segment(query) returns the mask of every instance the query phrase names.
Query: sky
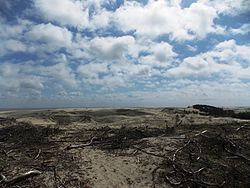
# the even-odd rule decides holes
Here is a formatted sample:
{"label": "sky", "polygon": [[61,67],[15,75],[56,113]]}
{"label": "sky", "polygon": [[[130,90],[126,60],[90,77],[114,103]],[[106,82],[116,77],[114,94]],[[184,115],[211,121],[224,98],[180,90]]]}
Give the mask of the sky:
{"label": "sky", "polygon": [[0,108],[37,108],[60,107],[116,107],[185,106],[199,103],[220,106],[250,106],[250,1],[244,0],[122,0],[0,0]]}

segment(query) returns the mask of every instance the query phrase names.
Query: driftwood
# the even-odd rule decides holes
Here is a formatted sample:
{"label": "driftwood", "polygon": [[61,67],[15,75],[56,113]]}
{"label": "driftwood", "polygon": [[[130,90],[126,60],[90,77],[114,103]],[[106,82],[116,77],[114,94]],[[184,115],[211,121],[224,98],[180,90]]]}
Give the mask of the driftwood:
{"label": "driftwood", "polygon": [[1,173],[0,178],[1,178],[0,182],[0,186],[1,185],[9,186],[14,185],[21,182],[33,177],[37,176],[41,174],[41,172],[37,170],[33,170],[28,172],[27,172],[18,176],[11,178],[13,179],[8,179],[3,175]]}
{"label": "driftwood", "polygon": [[94,141],[95,140],[98,138],[94,137],[92,138],[91,138],[90,142],[85,144],[74,145],[70,145],[66,147],[66,150],[76,149],[79,148],[83,148],[84,147],[93,145]]}

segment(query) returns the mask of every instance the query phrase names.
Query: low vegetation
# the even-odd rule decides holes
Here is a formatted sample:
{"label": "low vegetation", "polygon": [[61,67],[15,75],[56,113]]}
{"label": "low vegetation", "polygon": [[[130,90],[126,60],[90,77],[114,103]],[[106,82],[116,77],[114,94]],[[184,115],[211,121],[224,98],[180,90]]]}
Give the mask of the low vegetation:
{"label": "low vegetation", "polygon": [[[226,116],[223,109],[208,106],[202,107],[193,106],[194,111],[186,109],[129,109],[107,110],[101,110],[48,111],[37,112],[23,115],[13,114],[0,118],[0,187],[51,187],[55,188],[64,187],[73,187],[84,188],[105,186],[110,187],[220,187],[250,187],[250,122]],[[34,122],[23,121],[24,116],[28,119],[39,119],[42,124]],[[128,168],[137,169],[126,174],[122,164]],[[249,112],[233,112],[234,116],[240,116]],[[100,121],[101,118],[111,119],[105,123]],[[120,165],[116,169],[114,161],[118,161]],[[123,164],[123,160],[131,161]]]}

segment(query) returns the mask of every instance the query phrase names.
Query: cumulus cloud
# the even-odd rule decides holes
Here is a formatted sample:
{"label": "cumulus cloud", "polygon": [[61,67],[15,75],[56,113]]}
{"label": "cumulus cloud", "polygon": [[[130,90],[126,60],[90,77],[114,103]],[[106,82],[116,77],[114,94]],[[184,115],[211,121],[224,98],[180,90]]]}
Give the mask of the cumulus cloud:
{"label": "cumulus cloud", "polygon": [[169,34],[172,40],[177,40],[179,41],[205,38],[207,34],[212,33],[222,34],[226,31],[224,28],[214,23],[214,19],[218,18],[218,14],[223,13],[232,12],[237,10],[246,9],[249,5],[246,0],[235,1],[229,0],[221,2],[222,1],[200,0],[191,4],[190,7],[183,8],[180,6],[181,1],[172,0],[164,1],[157,1],[151,0],[145,5],[136,1],[125,1],[123,6],[121,6],[113,12],[106,9],[107,4],[112,4],[109,6],[115,6],[116,2],[110,1],[106,2],[102,0],[95,1],[65,0],[57,0],[53,1],[47,0],[34,0],[35,6],[48,21],[52,21],[64,26],[73,26],[82,29],[89,29],[94,30],[107,27],[113,25],[121,30],[125,32],[132,31],[139,35],[145,35],[148,37],[154,38],[160,35]]}
{"label": "cumulus cloud", "polygon": [[146,35],[151,37],[155,37],[159,35],[166,34],[170,34],[171,38],[175,40],[190,40],[196,38],[204,38],[208,33],[215,32],[218,30],[214,24],[214,20],[217,16],[216,9],[207,5],[199,3],[194,3],[188,8],[183,9],[177,5],[170,4],[166,1],[150,1],[147,5],[143,6],[143,5],[134,1],[127,1],[124,6],[120,7],[115,13],[115,19],[121,30],[126,31],[135,31],[139,35]]}
{"label": "cumulus cloud", "polygon": [[74,71],[64,62],[61,62],[54,65],[45,67],[41,67],[37,70],[41,73],[40,74],[49,78],[56,83],[60,83],[68,87],[72,88],[76,88],[78,84],[78,81],[76,80]]}
{"label": "cumulus cloud", "polygon": [[0,64],[0,88],[1,86],[0,94],[5,95],[5,97],[12,96],[17,96],[23,95],[32,97],[41,95],[43,91],[51,91],[55,92],[59,85],[63,86],[63,88],[67,89],[73,89],[77,87],[78,83],[75,77],[75,73],[67,63],[67,62],[62,61],[58,63],[56,62],[52,65],[46,66],[42,65],[38,65],[34,62],[29,62],[13,64],[11,62]]}
{"label": "cumulus cloud", "polygon": [[168,70],[167,72],[169,75],[181,77],[206,77],[210,76],[214,74],[218,74],[218,76],[223,77],[230,75],[236,78],[244,78],[249,79],[250,77],[249,73],[250,69],[250,60],[248,55],[250,52],[250,45],[237,45],[234,40],[230,40],[219,43],[214,48],[214,49],[208,52],[196,55],[197,56],[185,58],[181,64],[177,67]]}
{"label": "cumulus cloud", "polygon": [[1,39],[0,48],[0,57],[9,54],[13,54],[16,52],[30,52],[32,47],[28,44],[28,40],[25,38],[24,34],[32,28],[33,22],[28,20],[22,19],[17,19],[15,24],[9,23],[5,20],[0,18],[0,29],[1,27],[0,34],[0,41]]}
{"label": "cumulus cloud", "polygon": [[7,53],[16,52],[25,52],[27,50],[27,46],[23,43],[21,41],[17,40],[9,39],[11,40],[6,40],[1,42],[0,45],[0,56],[6,55]]}
{"label": "cumulus cloud", "polygon": [[[129,53],[129,51],[131,48],[135,43],[135,39],[131,36],[123,36],[121,37],[97,37],[92,39],[89,43],[89,50],[88,48],[89,53],[93,55],[93,57],[99,58],[101,60],[118,60],[122,59],[125,55],[127,53]],[[132,54],[134,53],[132,52],[131,52]]]}
{"label": "cumulus cloud", "polygon": [[139,60],[141,64],[147,64],[152,66],[153,67],[168,67],[172,64],[173,60],[173,58],[177,56],[177,55],[173,50],[173,48],[169,43],[165,42],[162,42],[158,43],[150,43],[148,48],[147,51],[149,54],[150,55],[141,56]]}
{"label": "cumulus cloud", "polygon": [[26,89],[42,90],[44,87],[42,83],[38,81],[33,79],[31,80],[25,79],[21,79],[20,86],[21,88]]}
{"label": "cumulus cloud", "polygon": [[174,52],[173,51],[173,47],[169,44],[165,42],[160,42],[162,43],[158,43],[154,45],[152,45],[150,51],[152,51],[157,61],[161,62],[165,62],[169,60],[178,55]]}
{"label": "cumulus cloud", "polygon": [[36,94],[37,95],[41,94],[41,91],[44,89],[43,80],[38,77],[40,76],[26,74],[19,65],[15,65],[10,63],[5,63],[0,65],[0,85],[1,89],[0,93],[3,95],[8,96],[8,95],[12,96],[16,96],[16,97],[24,94],[27,95],[32,95]]}
{"label": "cumulus cloud", "polygon": [[24,32],[28,30],[32,24],[32,22],[27,20],[19,19],[18,19],[16,24],[10,24],[5,20],[0,18],[0,29],[1,27],[0,33],[0,37],[1,39],[5,39],[14,38],[14,39],[21,38]]}
{"label": "cumulus cloud", "polygon": [[239,12],[243,12],[248,11],[250,6],[250,2],[247,0],[236,0],[238,1],[232,0],[223,0],[225,1],[217,0],[198,0],[198,3],[201,3],[210,6],[214,7],[218,12],[220,14],[228,14],[230,15],[239,14]]}
{"label": "cumulus cloud", "polygon": [[118,61],[120,62],[112,63],[91,63],[83,65],[80,65],[77,70],[78,73],[81,78],[84,85],[87,85],[91,87],[95,86],[99,86],[101,89],[108,90],[114,90],[120,87],[129,88],[131,87],[141,79],[145,79],[150,77],[151,75],[151,66],[147,65],[137,64],[132,63],[134,62],[124,61]]}
{"label": "cumulus cloud", "polygon": [[126,77],[128,79],[135,79],[140,76],[150,76],[151,68],[151,66],[147,65],[139,64],[135,64],[131,62],[127,61],[123,61],[125,62],[119,62],[121,63],[114,64],[110,67],[110,71],[115,75],[117,76]]}
{"label": "cumulus cloud", "polygon": [[107,64],[108,63],[88,63],[90,64],[80,65],[78,68],[78,74],[79,72],[81,76],[89,78],[94,78],[92,77],[98,78],[99,74],[102,73],[106,73],[108,71]]}
{"label": "cumulus cloud", "polygon": [[35,7],[40,11],[42,16],[49,21],[53,21],[58,23],[62,25],[67,25],[77,27],[83,27],[83,26],[88,24],[88,10],[85,10],[83,6],[81,1],[69,0],[52,0],[54,1],[48,0],[34,0]]}
{"label": "cumulus cloud", "polygon": [[96,86],[100,86],[103,89],[115,90],[116,88],[121,87],[129,88],[133,86],[135,82],[136,83],[137,83],[139,78],[145,78],[150,77],[151,71],[151,66],[147,65],[137,64],[127,61],[120,61],[113,64],[111,63],[91,63],[83,65],[80,65],[77,70],[78,73],[81,78],[83,83],[90,85],[90,87]]}
{"label": "cumulus cloud", "polygon": [[42,24],[34,25],[31,29],[31,30],[26,33],[26,35],[30,40],[48,44],[53,46],[54,47],[66,47],[71,45],[72,34],[71,33],[67,28],[62,28],[54,25],[50,23],[46,24]]}

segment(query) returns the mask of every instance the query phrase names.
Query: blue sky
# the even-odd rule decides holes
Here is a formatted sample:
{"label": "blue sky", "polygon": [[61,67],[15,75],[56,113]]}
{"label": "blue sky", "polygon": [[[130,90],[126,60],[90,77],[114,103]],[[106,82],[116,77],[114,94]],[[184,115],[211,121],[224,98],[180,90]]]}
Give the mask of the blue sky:
{"label": "blue sky", "polygon": [[14,0],[10,1],[0,0],[0,108],[71,107],[119,107],[152,106],[185,106],[200,103],[210,104],[220,106],[250,106],[250,4],[248,0],[149,0],[33,0]]}

